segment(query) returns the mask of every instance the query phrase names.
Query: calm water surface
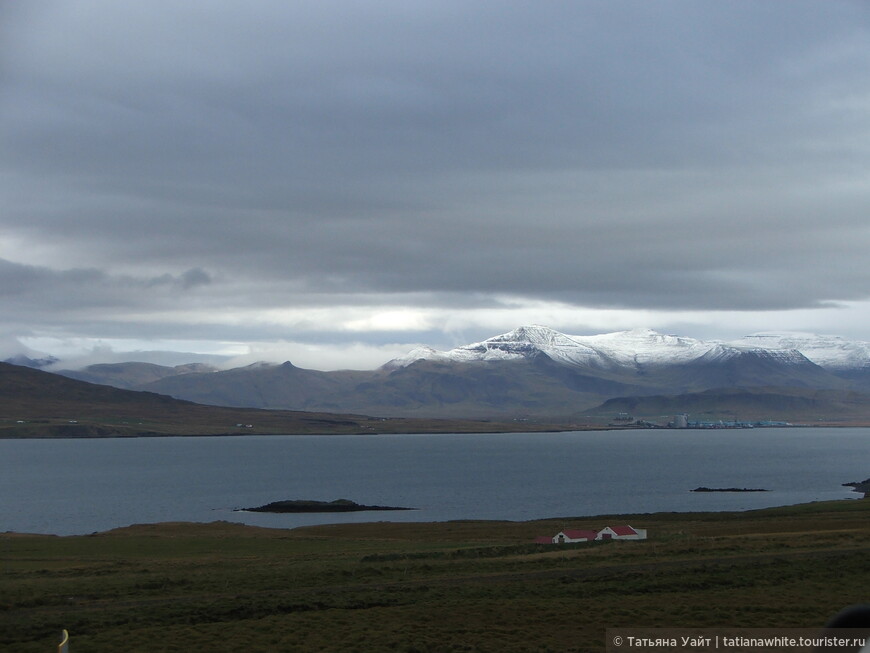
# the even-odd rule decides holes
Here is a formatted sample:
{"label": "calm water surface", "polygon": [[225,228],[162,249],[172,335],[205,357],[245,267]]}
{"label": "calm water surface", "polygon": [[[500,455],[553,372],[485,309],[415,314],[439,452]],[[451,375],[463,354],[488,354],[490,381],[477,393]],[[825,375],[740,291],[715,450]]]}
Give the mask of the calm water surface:
{"label": "calm water surface", "polygon": [[[305,524],[368,521],[429,521],[459,519],[496,519],[523,520],[549,517],[663,511],[737,510],[859,496],[840,484],[870,477],[870,429],[790,429],[711,431],[605,431],[538,434],[330,436],[267,436],[56,440],[0,440],[0,531],[79,534],[144,522],[227,520],[274,527],[291,527]],[[282,499],[331,500],[344,497],[360,503],[416,507],[415,511],[336,514],[274,515],[233,511]],[[767,488],[765,493],[690,493],[699,486]]]}

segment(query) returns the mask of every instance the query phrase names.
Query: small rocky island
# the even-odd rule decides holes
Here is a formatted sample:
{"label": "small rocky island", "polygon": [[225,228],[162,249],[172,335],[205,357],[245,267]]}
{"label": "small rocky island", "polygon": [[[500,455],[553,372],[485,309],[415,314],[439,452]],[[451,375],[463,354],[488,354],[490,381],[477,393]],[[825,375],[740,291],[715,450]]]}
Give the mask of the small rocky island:
{"label": "small rocky island", "polygon": [[738,488],[734,487],[728,488],[711,488],[701,486],[690,491],[695,492],[766,492],[770,490],[759,488]]}
{"label": "small rocky island", "polygon": [[345,499],[340,499],[330,502],[310,500],[293,500],[277,501],[258,507],[238,509],[244,511],[278,513],[333,513],[342,512],[375,511],[416,510],[416,508],[370,505],[364,505]]}

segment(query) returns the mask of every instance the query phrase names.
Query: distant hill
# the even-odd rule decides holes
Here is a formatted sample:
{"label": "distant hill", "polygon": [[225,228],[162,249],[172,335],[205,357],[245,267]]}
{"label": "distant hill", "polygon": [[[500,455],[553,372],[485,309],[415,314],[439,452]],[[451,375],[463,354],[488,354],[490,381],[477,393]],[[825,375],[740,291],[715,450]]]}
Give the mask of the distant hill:
{"label": "distant hill", "polygon": [[695,421],[757,421],[770,420],[832,425],[865,424],[870,422],[870,394],[851,391],[798,388],[723,388],[688,394],[613,398],[585,412],[588,417],[605,419],[620,414],[629,414],[632,418],[647,420],[664,424],[675,415],[686,413]]}
{"label": "distant hill", "polygon": [[29,367],[37,369],[41,369],[50,366],[59,362],[59,359],[51,356],[35,359],[22,354],[21,354],[5,359],[4,362],[16,365]]}
{"label": "distant hill", "polygon": [[430,420],[392,419],[322,412],[277,411],[206,406],[156,393],[127,390],[93,384],[22,366],[0,363],[0,437],[97,437],[151,435],[191,435],[272,433],[276,434],[323,433],[483,432],[517,430],[528,430],[534,426],[460,420]]}
{"label": "distant hill", "polygon": [[97,384],[102,384],[127,389],[136,389],[164,378],[191,373],[207,373],[217,371],[215,367],[201,363],[192,363],[174,366],[166,366],[144,362],[126,362],[120,363],[93,364],[80,370],[61,370],[56,373],[75,379]]}
{"label": "distant hill", "polygon": [[299,368],[288,362],[281,365],[262,364],[207,374],[190,374],[164,378],[142,388],[207,404],[360,413],[399,417],[459,418],[487,419],[537,417],[568,417],[582,408],[597,404],[610,395],[644,391],[643,387],[602,378],[556,364],[546,356],[520,360],[461,363],[421,360],[406,366],[368,371],[346,371],[324,372]]}

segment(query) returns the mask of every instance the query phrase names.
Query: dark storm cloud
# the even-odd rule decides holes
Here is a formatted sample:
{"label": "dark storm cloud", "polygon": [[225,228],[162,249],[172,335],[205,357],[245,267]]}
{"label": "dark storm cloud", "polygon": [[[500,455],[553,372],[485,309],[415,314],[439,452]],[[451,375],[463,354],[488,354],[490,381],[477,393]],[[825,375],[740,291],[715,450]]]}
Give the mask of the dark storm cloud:
{"label": "dark storm cloud", "polygon": [[[207,306],[223,293],[227,305],[274,307],[390,299],[426,305],[485,305],[506,294],[603,307],[742,310],[814,307],[870,295],[865,272],[868,144],[868,8],[862,2],[559,2],[175,3],[60,2],[3,5],[0,59],[0,192],[6,201],[0,221],[0,255],[17,262],[0,267],[7,285],[2,296],[22,314],[69,307],[74,296],[85,306],[162,309],[193,292]],[[26,244],[51,253],[33,260]]]}

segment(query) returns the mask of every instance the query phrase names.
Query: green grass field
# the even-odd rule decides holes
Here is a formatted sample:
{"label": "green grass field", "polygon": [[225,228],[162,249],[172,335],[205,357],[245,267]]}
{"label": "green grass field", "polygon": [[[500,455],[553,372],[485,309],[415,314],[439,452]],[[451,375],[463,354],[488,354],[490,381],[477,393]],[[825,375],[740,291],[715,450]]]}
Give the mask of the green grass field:
{"label": "green grass field", "polygon": [[[672,513],[516,522],[379,523],[307,527],[290,530],[264,529],[226,523],[141,525],[89,536],[68,537],[0,534],[0,650],[18,653],[55,651],[62,628],[69,630],[74,653],[134,651],[603,651],[606,627],[818,627],[844,606],[867,601],[870,572],[870,500],[847,500],[739,513]],[[650,530],[648,541],[619,541],[561,547],[529,544],[536,535],[551,535],[565,528],[597,528],[623,523]]]}

